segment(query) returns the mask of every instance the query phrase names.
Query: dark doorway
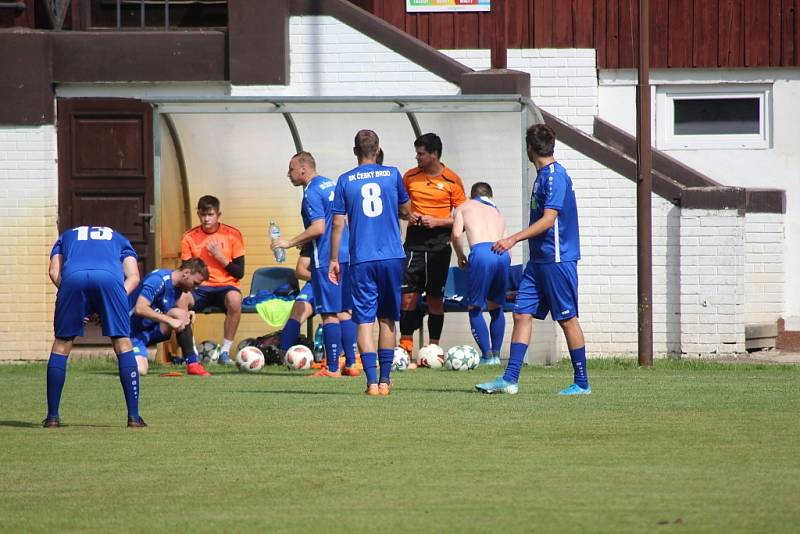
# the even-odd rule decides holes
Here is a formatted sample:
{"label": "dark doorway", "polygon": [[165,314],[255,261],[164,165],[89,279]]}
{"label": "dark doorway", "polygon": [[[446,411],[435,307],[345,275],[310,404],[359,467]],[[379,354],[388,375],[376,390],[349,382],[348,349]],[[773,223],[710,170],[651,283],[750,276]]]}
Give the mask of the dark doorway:
{"label": "dark doorway", "polygon": [[[155,265],[155,236],[152,215],[154,211],[154,176],[152,110],[151,105],[130,99],[59,99],[57,120],[59,169],[59,232],[78,225],[107,226],[125,234],[137,251],[141,274],[148,273]],[[83,343],[103,343],[98,329],[89,329]]]}

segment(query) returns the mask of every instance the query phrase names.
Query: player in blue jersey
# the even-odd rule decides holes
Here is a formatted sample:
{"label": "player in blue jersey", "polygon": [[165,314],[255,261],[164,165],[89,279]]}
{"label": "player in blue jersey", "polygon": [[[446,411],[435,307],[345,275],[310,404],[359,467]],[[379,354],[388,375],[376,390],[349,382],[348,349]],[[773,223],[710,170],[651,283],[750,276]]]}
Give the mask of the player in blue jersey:
{"label": "player in blue jersey", "polygon": [[[335,185],[330,179],[317,174],[315,160],[309,152],[299,152],[290,159],[287,175],[293,185],[304,187],[301,213],[305,230],[291,239],[277,239],[272,242],[272,248],[287,248],[302,245],[308,242],[312,243],[311,280],[314,296],[315,311],[321,314],[327,366],[311,376],[318,377],[341,377],[343,373],[339,369],[339,354],[342,349],[345,354],[345,374],[357,376],[355,356],[356,328],[351,316],[352,303],[349,279],[339,285],[332,283],[327,277],[333,214],[332,210]],[[348,248],[346,244],[337,250],[336,259],[346,274],[349,263]],[[299,324],[286,322],[292,333],[296,327],[299,333]]]}
{"label": "player in blue jersey", "polygon": [[[469,284],[467,298],[469,318],[473,336],[482,353],[481,365],[500,365],[499,355],[502,345],[505,327],[505,317],[503,313],[510,260],[509,252],[497,253],[491,250],[494,243],[505,236],[505,221],[493,201],[493,194],[491,186],[484,182],[477,182],[471,187],[470,200],[458,206],[455,211],[451,239],[461,268],[468,268]],[[471,249],[468,259],[464,254],[460,238],[465,232]],[[488,309],[491,320],[488,328],[482,316],[484,306]]]}
{"label": "player in blue jersey", "polygon": [[118,357],[119,373],[128,412],[128,427],[136,428],[146,426],[138,411],[138,404],[140,380],[130,338],[130,324],[128,316],[128,296],[139,283],[139,275],[136,252],[125,236],[108,227],[80,226],[66,231],[56,241],[50,254],[49,277],[58,289],[54,317],[55,337],[49,358],[47,372],[47,396],[48,412],[43,424],[47,429],[61,426],[59,409],[61,396],[66,378],[67,362],[75,337],[84,334],[84,317],[97,313],[101,322],[103,335],[111,338],[114,350]]}
{"label": "player in blue jersey", "polygon": [[514,311],[514,325],[509,360],[504,375],[491,382],[476,385],[477,390],[488,393],[517,393],[520,372],[531,336],[532,318],[543,319],[549,314],[559,323],[565,335],[574,372],[573,383],[559,393],[563,395],[585,395],[591,393],[586,368],[584,335],[578,320],[578,286],[577,263],[580,258],[580,245],[577,206],[572,181],[564,168],[554,159],[555,134],[552,128],[542,123],[529,127],[526,137],[528,158],[536,166],[537,174],[531,198],[530,226],[511,236],[497,241],[493,247],[495,252],[506,252],[518,242],[527,239],[529,244],[530,257],[521,281]]}
{"label": "player in blue jersey", "polygon": [[307,281],[296,298],[290,313],[290,317],[281,332],[280,339],[280,349],[285,352],[298,342],[302,323],[306,321],[314,315],[314,301],[310,267],[313,248],[310,243],[306,243],[301,249],[295,268],[295,275],[297,279]]}
{"label": "player in blue jersey", "polygon": [[187,364],[187,373],[191,375],[206,376],[210,375],[199,362],[192,332],[194,312],[188,310],[190,293],[209,278],[208,269],[202,259],[192,258],[182,262],[177,270],[161,269],[152,271],[130,295],[131,339],[140,375],[147,374],[149,366],[147,356],[147,347],[155,345],[170,338],[174,330],[177,334],[177,340]]}
{"label": "player in blue jersey", "polygon": [[[355,137],[354,150],[359,166],[341,175],[337,181],[333,210],[333,231],[330,250],[329,277],[334,283],[345,284],[345,272],[339,262],[337,251],[346,246],[345,224],[349,225],[350,276],[353,305],[353,318],[358,327],[358,345],[367,381],[367,395],[389,395],[391,388],[390,374],[396,340],[395,322],[400,318],[401,295],[400,290],[405,262],[405,252],[402,245],[398,216],[407,217],[409,212],[409,197],[397,168],[376,164],[380,148],[378,135],[370,130],[360,130]],[[377,353],[371,331],[377,317],[379,324],[379,339]],[[380,365],[380,377],[376,369],[376,359]]]}

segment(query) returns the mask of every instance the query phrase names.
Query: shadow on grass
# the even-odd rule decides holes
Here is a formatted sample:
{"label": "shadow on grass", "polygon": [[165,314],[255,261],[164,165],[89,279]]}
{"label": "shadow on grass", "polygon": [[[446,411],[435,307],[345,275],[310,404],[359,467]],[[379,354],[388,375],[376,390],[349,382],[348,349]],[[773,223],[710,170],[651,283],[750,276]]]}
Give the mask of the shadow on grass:
{"label": "shadow on grass", "polygon": [[[21,421],[11,420],[0,420],[0,427],[23,428],[42,428],[42,423],[38,422]],[[79,424],[64,424],[63,421],[60,428],[116,428],[116,425]],[[47,430],[56,431],[59,429],[48,429]]]}
{"label": "shadow on grass", "polygon": [[339,392],[327,391],[303,390],[251,390],[249,391],[241,391],[240,393],[268,395],[278,394],[279,395],[317,395],[340,396],[353,396],[355,393],[351,391],[343,391]]}
{"label": "shadow on grass", "polygon": [[400,389],[397,391],[420,392],[458,394],[466,394],[470,395],[474,394],[481,393],[474,389],[456,389],[434,388],[412,387],[407,387],[403,386],[401,391]]}
{"label": "shadow on grass", "polygon": [[0,427],[25,428],[41,428],[43,423],[35,423],[27,421],[1,420],[0,421]]}

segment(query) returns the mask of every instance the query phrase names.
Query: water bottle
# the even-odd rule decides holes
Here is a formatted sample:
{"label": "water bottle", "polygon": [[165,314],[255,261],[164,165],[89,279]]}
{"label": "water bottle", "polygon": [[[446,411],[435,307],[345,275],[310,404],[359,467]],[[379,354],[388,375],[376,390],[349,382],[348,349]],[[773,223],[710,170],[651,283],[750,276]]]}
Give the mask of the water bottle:
{"label": "water bottle", "polygon": [[[269,231],[271,240],[273,241],[281,237],[281,232],[278,226],[274,221],[270,221],[269,226]],[[281,248],[275,248],[274,251],[275,260],[279,263],[282,263],[286,261],[286,253],[285,249]]]}
{"label": "water bottle", "polygon": [[325,351],[323,333],[323,329],[322,325],[319,325],[316,330],[314,338],[314,362],[322,362],[325,358]]}

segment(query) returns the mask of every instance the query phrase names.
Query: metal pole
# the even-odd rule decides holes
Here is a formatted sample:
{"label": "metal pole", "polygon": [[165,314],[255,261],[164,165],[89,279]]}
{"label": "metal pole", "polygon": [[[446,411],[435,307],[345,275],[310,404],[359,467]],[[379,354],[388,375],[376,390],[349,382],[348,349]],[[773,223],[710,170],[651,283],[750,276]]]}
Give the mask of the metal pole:
{"label": "metal pole", "polygon": [[651,118],[649,71],[649,0],[639,0],[638,41],[639,48],[638,59],[637,110],[637,276],[638,301],[638,364],[643,367],[652,367],[653,361],[652,294],[652,212],[651,203],[652,181]]}
{"label": "metal pole", "polygon": [[506,0],[492,0],[492,21],[493,23],[491,53],[491,69],[507,69],[507,42],[506,19]]}

